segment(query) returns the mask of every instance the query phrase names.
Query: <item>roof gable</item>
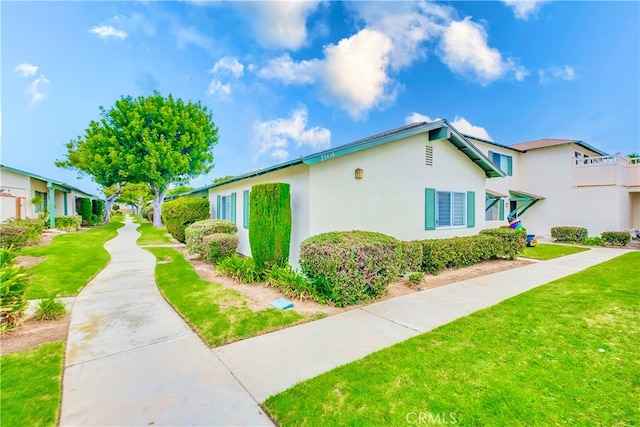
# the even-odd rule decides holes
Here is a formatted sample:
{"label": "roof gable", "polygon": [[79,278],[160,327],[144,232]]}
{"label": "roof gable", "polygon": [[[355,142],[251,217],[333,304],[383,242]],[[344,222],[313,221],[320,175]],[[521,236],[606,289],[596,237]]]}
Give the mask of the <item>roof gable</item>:
{"label": "roof gable", "polygon": [[599,155],[604,156],[608,155],[608,154],[580,140],[561,139],[543,138],[544,139],[539,139],[520,143],[512,144],[509,147],[523,151],[526,151],[569,144],[575,144],[599,154]]}

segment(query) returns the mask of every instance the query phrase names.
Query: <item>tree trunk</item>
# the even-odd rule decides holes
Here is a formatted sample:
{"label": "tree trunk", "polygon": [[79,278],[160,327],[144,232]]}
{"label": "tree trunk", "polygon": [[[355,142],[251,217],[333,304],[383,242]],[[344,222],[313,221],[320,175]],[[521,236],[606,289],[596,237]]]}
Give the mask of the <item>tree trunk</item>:
{"label": "tree trunk", "polygon": [[105,204],[105,210],[103,220],[107,224],[110,220],[110,214],[112,206],[119,196],[119,192],[107,198]]}
{"label": "tree trunk", "polygon": [[154,227],[158,227],[162,226],[161,213],[162,209],[162,205],[164,201],[165,193],[155,189],[154,194],[153,205],[154,209],[153,222]]}

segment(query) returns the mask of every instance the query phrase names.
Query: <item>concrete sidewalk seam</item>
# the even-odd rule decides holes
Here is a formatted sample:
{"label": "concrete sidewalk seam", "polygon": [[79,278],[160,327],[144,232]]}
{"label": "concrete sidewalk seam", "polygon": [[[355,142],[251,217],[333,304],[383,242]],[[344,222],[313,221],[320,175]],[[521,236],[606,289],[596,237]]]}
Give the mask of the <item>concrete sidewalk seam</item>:
{"label": "concrete sidewalk seam", "polygon": [[[405,324],[400,323],[387,317],[381,315],[377,313],[370,311],[367,309],[369,306],[365,307],[362,307],[358,309],[368,313],[386,321],[392,324],[394,324],[400,326],[409,330],[417,332],[418,334],[422,334],[423,332],[422,331],[409,326]],[[371,304],[370,306],[374,305],[375,304]]]}

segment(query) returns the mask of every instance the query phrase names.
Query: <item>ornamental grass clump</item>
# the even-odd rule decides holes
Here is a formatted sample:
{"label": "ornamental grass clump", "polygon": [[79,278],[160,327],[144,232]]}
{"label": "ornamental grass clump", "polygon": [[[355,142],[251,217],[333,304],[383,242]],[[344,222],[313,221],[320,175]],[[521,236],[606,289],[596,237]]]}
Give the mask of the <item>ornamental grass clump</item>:
{"label": "ornamental grass clump", "polygon": [[332,302],[339,307],[357,304],[372,300],[384,293],[388,285],[397,279],[400,271],[401,247],[400,241],[392,237],[379,233],[363,231],[349,231],[347,232],[331,232],[314,236],[302,242],[300,254],[300,265],[303,273],[310,281],[312,291],[322,298]]}
{"label": "ornamental grass clump", "polygon": [[12,247],[4,247],[0,249],[0,333],[11,331],[21,322],[28,304],[25,294],[28,285],[29,275],[27,271],[22,267],[15,266],[15,259],[16,255]]}

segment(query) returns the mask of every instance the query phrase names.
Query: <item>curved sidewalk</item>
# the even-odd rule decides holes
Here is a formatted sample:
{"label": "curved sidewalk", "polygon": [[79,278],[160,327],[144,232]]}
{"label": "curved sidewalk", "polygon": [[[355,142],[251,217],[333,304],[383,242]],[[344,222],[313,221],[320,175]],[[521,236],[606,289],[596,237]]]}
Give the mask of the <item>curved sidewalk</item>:
{"label": "curved sidewalk", "polygon": [[79,294],[73,307],[66,352],[60,425],[128,426],[139,425],[266,425],[272,424],[255,401],[222,363],[164,300],[155,284],[155,256],[137,246],[137,226],[128,217],[124,226],[118,230],[119,235],[104,245],[111,255],[111,262]]}

